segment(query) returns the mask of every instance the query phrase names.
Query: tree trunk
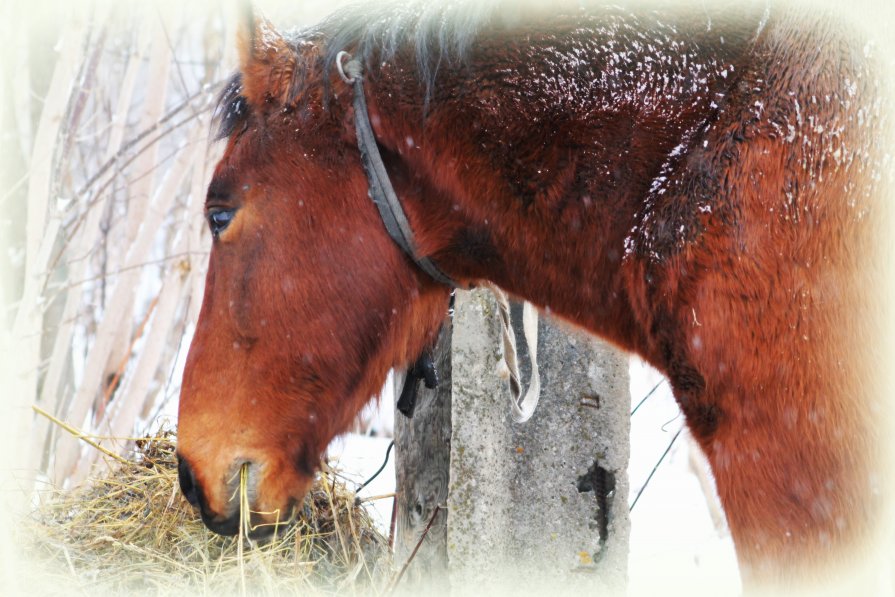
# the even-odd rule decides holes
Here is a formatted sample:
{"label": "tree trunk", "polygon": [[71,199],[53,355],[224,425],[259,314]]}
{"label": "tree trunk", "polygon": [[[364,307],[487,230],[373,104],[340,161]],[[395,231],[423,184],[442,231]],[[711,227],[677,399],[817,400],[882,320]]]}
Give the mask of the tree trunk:
{"label": "tree trunk", "polygon": [[434,359],[439,377],[439,385],[434,389],[427,389],[423,383],[419,383],[416,408],[412,419],[395,410],[396,489],[397,526],[395,537],[395,564],[400,569],[408,560],[433,516],[436,506],[441,506],[424,540],[403,577],[400,587],[401,592],[415,593],[425,585],[428,594],[435,590],[446,595],[449,589],[447,582],[447,503],[451,437],[451,361],[452,323],[450,317],[446,317],[435,350]]}

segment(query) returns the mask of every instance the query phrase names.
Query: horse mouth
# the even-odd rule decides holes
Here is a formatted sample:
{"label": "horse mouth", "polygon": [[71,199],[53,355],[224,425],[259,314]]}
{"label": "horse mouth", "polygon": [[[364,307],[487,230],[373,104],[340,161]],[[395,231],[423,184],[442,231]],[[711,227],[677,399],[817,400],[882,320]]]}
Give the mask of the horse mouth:
{"label": "horse mouth", "polygon": [[209,515],[205,509],[200,508],[201,519],[207,528],[217,534],[224,536],[242,535],[254,541],[266,541],[272,539],[295,524],[298,518],[298,513],[293,501],[286,509],[288,516],[281,516],[279,510],[272,513],[266,513],[249,510],[247,516],[242,514],[239,508],[232,516],[221,518]]}

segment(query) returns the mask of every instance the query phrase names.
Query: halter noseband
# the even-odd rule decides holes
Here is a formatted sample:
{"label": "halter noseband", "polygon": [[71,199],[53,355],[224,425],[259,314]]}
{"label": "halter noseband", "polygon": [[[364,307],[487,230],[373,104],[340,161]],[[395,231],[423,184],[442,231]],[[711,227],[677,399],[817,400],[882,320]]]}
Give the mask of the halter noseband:
{"label": "halter noseband", "polygon": [[363,87],[362,66],[359,60],[352,58],[347,52],[341,51],[336,55],[336,66],[340,76],[348,84],[354,87],[353,103],[355,114],[356,136],[362,162],[367,176],[370,196],[377,208],[388,233],[393,240],[413,261],[419,267],[435,280],[452,288],[456,288],[457,284],[436,265],[430,258],[418,255],[411,228],[400,202],[396,195],[381,157],[369,118]]}

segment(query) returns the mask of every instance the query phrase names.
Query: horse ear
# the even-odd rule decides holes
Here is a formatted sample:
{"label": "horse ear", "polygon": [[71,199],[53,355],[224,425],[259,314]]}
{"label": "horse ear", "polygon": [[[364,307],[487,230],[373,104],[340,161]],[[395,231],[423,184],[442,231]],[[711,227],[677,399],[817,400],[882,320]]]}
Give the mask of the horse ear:
{"label": "horse ear", "polygon": [[254,14],[248,5],[243,14],[238,32],[238,44],[242,77],[243,94],[250,106],[263,109],[265,105],[283,106],[289,101],[296,73],[297,56],[295,51],[291,46],[266,18]]}

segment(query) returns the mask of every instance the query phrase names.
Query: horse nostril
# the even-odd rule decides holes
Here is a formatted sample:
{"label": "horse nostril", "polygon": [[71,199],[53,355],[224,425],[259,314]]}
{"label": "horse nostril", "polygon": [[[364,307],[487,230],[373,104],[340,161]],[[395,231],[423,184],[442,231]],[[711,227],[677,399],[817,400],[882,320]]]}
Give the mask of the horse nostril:
{"label": "horse nostril", "polygon": [[232,514],[223,518],[209,510],[194,474],[188,462],[178,454],[178,479],[183,495],[191,505],[198,508],[204,524],[212,531],[222,535],[235,535],[238,531],[240,518],[238,509]]}
{"label": "horse nostril", "polygon": [[199,506],[199,497],[195,478],[191,469],[187,461],[178,454],[178,477],[180,486],[185,498],[191,505],[195,507]]}

